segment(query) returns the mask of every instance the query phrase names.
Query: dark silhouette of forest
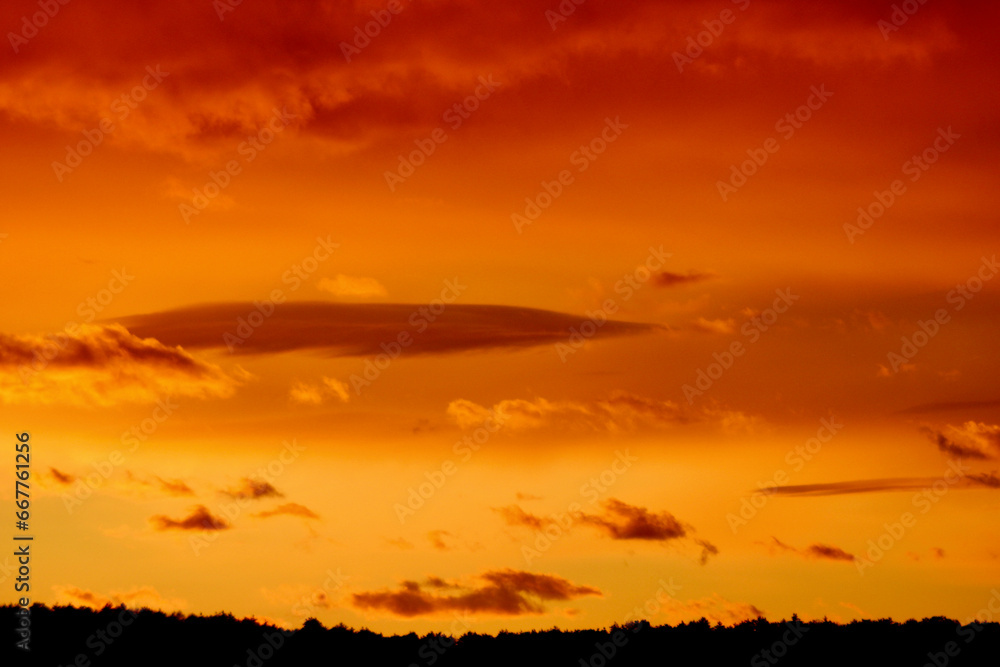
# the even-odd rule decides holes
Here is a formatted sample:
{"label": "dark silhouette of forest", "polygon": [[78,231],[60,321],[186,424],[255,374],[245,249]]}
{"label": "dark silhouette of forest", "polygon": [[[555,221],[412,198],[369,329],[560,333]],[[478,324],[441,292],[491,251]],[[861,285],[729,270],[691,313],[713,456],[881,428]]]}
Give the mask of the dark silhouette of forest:
{"label": "dark silhouette of forest", "polygon": [[643,621],[601,630],[563,631],[557,629],[516,633],[500,632],[497,636],[468,633],[455,639],[441,634],[390,636],[339,626],[327,628],[313,618],[293,632],[228,615],[192,616],[108,606],[101,610],[70,607],[50,608],[36,604],[31,609],[31,652],[16,649],[17,606],[0,606],[7,638],[0,652],[0,664],[54,667],[126,666],[131,667],[284,667],[371,665],[393,667],[470,666],[623,667],[635,665],[787,666],[890,667],[997,666],[1000,662],[1000,625],[994,622],[961,624],[941,616],[899,623],[889,619],[856,621],[842,625],[827,621],[812,622],[752,620],[730,627],[701,620],[674,626],[653,626]]}

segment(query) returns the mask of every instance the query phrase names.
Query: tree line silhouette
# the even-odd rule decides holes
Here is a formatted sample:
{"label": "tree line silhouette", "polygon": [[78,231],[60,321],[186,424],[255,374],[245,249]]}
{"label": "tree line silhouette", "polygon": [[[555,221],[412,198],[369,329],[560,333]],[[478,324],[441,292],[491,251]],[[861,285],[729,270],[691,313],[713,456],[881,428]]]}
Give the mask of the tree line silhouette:
{"label": "tree line silhouette", "polygon": [[625,667],[636,665],[788,666],[972,667],[1000,665],[1000,625],[993,622],[963,624],[940,616],[899,623],[890,619],[863,620],[841,625],[827,620],[802,622],[795,616],[789,621],[773,622],[760,618],[725,627],[703,619],[674,626],[653,626],[644,620],[600,630],[500,632],[496,636],[470,632],[455,638],[440,633],[385,636],[365,629],[356,630],[340,625],[328,629],[314,618],[292,631],[226,614],[204,616],[107,606],[100,610],[35,604],[31,609],[31,653],[16,649],[17,606],[0,606],[8,638],[0,652],[0,664],[54,667],[180,667],[295,667],[369,665],[392,667],[497,667]]}

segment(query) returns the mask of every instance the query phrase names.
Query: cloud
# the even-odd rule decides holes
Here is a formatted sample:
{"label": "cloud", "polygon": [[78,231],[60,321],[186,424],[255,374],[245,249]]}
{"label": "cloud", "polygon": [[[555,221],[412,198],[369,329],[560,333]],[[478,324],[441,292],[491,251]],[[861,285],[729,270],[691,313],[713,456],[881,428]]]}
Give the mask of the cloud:
{"label": "cloud", "polygon": [[96,406],[108,406],[123,403],[153,403],[165,396],[203,398],[230,397],[241,382],[216,366],[197,359],[179,347],[170,347],[152,338],[140,338],[119,325],[87,325],[51,335],[14,335],[0,333],[0,402],[11,404],[62,404]]}
{"label": "cloud", "polygon": [[213,516],[209,510],[202,504],[192,508],[187,518],[175,519],[162,515],[156,515],[150,518],[150,522],[157,531],[175,530],[210,531],[218,531],[225,530],[231,527],[224,519]]}
{"label": "cloud", "polygon": [[443,530],[435,530],[428,533],[427,537],[433,547],[438,550],[445,551],[452,549],[444,540],[445,537],[451,537],[453,533]]}
{"label": "cloud", "polygon": [[170,496],[178,497],[183,496],[190,496],[194,495],[194,491],[184,482],[180,480],[167,480],[155,475],[148,478],[143,478],[130,471],[125,472],[126,479],[129,485],[145,490],[151,488]]}
{"label": "cloud", "polygon": [[278,516],[295,516],[307,519],[320,519],[319,515],[314,512],[307,507],[296,503],[287,503],[279,506],[274,509],[258,512],[251,515],[258,518],[266,518]]}
{"label": "cloud", "polygon": [[735,332],[735,320],[731,318],[729,319],[717,319],[709,320],[703,317],[700,317],[692,323],[691,327],[695,330],[708,333],[713,333],[727,335]]}
{"label": "cloud", "polygon": [[510,526],[523,526],[531,528],[535,530],[541,530],[546,524],[554,522],[552,520],[543,518],[526,512],[518,505],[512,505],[493,509],[498,513],[506,524]]}
{"label": "cloud", "polygon": [[[472,82],[483,71],[496,74],[505,87],[527,97],[533,114],[545,113],[538,90],[551,89],[572,71],[591,72],[596,84],[618,93],[620,101],[642,112],[655,107],[655,101],[627,92],[620,73],[629,64],[640,79],[675,68],[671,53],[702,27],[701,21],[719,12],[708,2],[687,2],[667,5],[651,0],[638,0],[619,7],[595,3],[576,9],[571,28],[554,31],[529,0],[520,0],[489,7],[470,1],[446,0],[431,7],[408,9],[392,23],[392,36],[348,61],[336,45],[371,19],[369,3],[286,2],[280,10],[266,3],[243,3],[217,22],[215,8],[197,0],[152,0],[138,8],[97,0],[70,9],[72,20],[52,19],[44,29],[45,48],[22,48],[15,67],[0,82],[0,110],[18,122],[77,133],[104,117],[120,118],[108,105],[142,82],[145,72],[134,63],[164,63],[170,74],[108,140],[188,155],[214,147],[235,145],[262,125],[273,107],[285,105],[298,116],[299,131],[328,140],[331,149],[355,150],[399,134],[407,137],[439,120],[442,110],[471,92]],[[789,67],[925,61],[980,36],[953,32],[961,25],[969,32],[967,15],[990,9],[978,3],[929,12],[887,42],[873,25],[887,14],[860,3],[836,3],[803,17],[793,2],[774,2],[739,15],[739,26],[686,69],[686,76],[712,80],[780,60]],[[566,87],[567,107],[557,106],[549,114],[582,105],[586,92]],[[23,8],[6,7],[3,25],[18,26]],[[112,12],[121,28],[114,35],[99,32]],[[140,43],[128,36],[145,34]],[[610,64],[606,73],[596,63]]]}
{"label": "cloud", "polygon": [[806,558],[819,559],[848,562],[854,562],[855,556],[838,547],[824,544],[816,543],[810,545],[803,549],[797,548],[782,542],[777,537],[772,537],[772,543],[769,545],[782,551],[794,553]]}
{"label": "cloud", "polygon": [[235,499],[240,499],[279,498],[284,497],[284,494],[280,492],[271,484],[264,480],[258,480],[247,477],[243,477],[236,486],[231,487],[222,491],[223,494]]}
{"label": "cloud", "polygon": [[334,378],[323,377],[320,384],[314,384],[297,381],[291,386],[289,398],[292,402],[307,405],[319,405],[329,398],[333,398],[345,404],[350,401],[349,387],[346,383]]}
{"label": "cloud", "polygon": [[493,509],[508,526],[525,527],[535,531],[544,531],[548,525],[558,525],[560,530],[577,525],[588,526],[596,529],[612,540],[637,540],[663,543],[690,537],[701,549],[700,562],[706,564],[710,556],[718,554],[718,548],[709,541],[693,538],[694,527],[684,524],[669,512],[655,512],[643,507],[631,505],[615,498],[610,498],[602,502],[602,512],[597,515],[579,511],[568,513],[570,517],[548,518],[527,512],[517,504]]}
{"label": "cloud", "polygon": [[713,421],[728,432],[751,431],[761,427],[761,419],[738,412],[711,407],[690,408],[669,400],[661,401],[619,391],[602,400],[578,401],[569,400],[553,401],[543,398],[529,399],[505,399],[488,408],[466,399],[456,399],[447,406],[446,413],[460,428],[467,429],[492,421],[502,425],[505,429],[520,430],[550,428],[591,431],[626,432],[646,428],[665,428],[697,422]]}
{"label": "cloud", "polygon": [[[938,448],[942,453],[962,459],[985,460],[994,458],[994,456],[984,451],[978,439],[970,438],[974,442],[960,443],[949,437],[941,431],[926,427],[920,429]],[[955,431],[954,427],[950,427]]]}
{"label": "cloud", "polygon": [[716,274],[712,273],[689,272],[685,274],[666,272],[661,272],[654,277],[653,284],[660,287],[673,287],[691,284],[705,281],[716,278]]}
{"label": "cloud", "polygon": [[719,553],[718,548],[714,545],[705,540],[697,539],[694,541],[703,548],[699,559],[700,565],[706,565],[710,557]]}
{"label": "cloud", "polygon": [[49,476],[59,484],[64,485],[71,485],[77,478],[76,476],[63,472],[53,467],[49,467]]}
{"label": "cloud", "polygon": [[629,505],[617,499],[612,498],[601,503],[606,511],[601,515],[593,515],[583,514],[580,521],[585,524],[595,526],[602,530],[611,538],[617,540],[642,540],[665,541],[681,538],[687,535],[686,529],[674,516],[667,512],[654,513],[645,508]]}
{"label": "cloud", "polygon": [[[932,487],[942,478],[922,477],[920,478],[889,478],[800,485],[789,485],[770,488],[765,492],[771,494],[804,497],[892,491],[903,491],[918,490]],[[962,479],[950,484],[951,488],[959,489],[992,488],[1000,488],[1000,482],[994,474],[984,474],[966,473]]]}
{"label": "cloud", "polygon": [[115,607],[123,605],[133,609],[147,608],[164,610],[169,609],[177,610],[185,607],[187,603],[183,600],[163,597],[155,588],[150,586],[136,587],[124,592],[111,592],[107,595],[102,595],[86,589],[70,585],[53,585],[52,589],[56,592],[57,603],[96,609],[100,609],[108,605]]}
{"label": "cloud", "polygon": [[[295,302],[279,304],[271,316],[242,343],[234,346],[234,353],[276,353],[297,350],[316,350],[334,356],[367,356],[385,353],[382,344],[394,343],[403,332],[410,335],[411,344],[406,347],[406,354],[439,354],[481,349],[526,348],[569,340],[571,326],[579,326],[582,316],[511,306],[451,304],[438,316],[427,315],[427,304],[398,304]],[[234,333],[237,319],[256,309],[252,303],[226,303],[185,307],[175,310],[129,317],[124,320],[133,332],[192,349],[225,348],[224,333]],[[615,321],[608,321],[599,328],[595,338],[640,334],[661,331],[660,325]]]}
{"label": "cloud", "polygon": [[352,277],[341,274],[337,274],[333,279],[325,277],[319,280],[316,286],[319,290],[330,292],[336,296],[345,297],[365,298],[384,297],[388,294],[386,288],[374,278],[366,277]]}
{"label": "cloud", "polygon": [[[577,585],[559,576],[506,569],[486,572],[478,577],[478,584],[464,585],[434,577],[423,585],[412,581],[403,582],[399,590],[356,593],[352,595],[353,604],[360,609],[384,611],[402,617],[422,616],[450,612],[463,612],[474,614],[522,615],[544,613],[543,602],[572,600],[585,596],[602,596],[601,592],[593,587]],[[425,590],[424,585],[433,590]]]}

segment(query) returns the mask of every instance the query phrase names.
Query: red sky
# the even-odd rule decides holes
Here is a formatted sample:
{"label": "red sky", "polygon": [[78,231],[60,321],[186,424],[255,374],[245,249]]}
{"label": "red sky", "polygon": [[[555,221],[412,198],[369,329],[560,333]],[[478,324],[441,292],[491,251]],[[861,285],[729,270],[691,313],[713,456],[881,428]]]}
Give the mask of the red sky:
{"label": "red sky", "polygon": [[40,602],[99,606],[108,600],[200,614],[223,610],[297,626],[307,617],[389,632],[493,630],[610,625],[660,595],[650,621],[802,618],[974,616],[996,586],[1000,401],[995,341],[1000,305],[997,257],[997,9],[992,2],[926,3],[904,20],[891,3],[693,2],[584,2],[563,16],[558,3],[382,2],[70,2],[55,9],[17,0],[0,9],[6,41],[0,67],[5,211],[0,227],[0,277],[6,287],[0,332],[0,414],[8,434],[31,432],[37,562],[31,594]]}

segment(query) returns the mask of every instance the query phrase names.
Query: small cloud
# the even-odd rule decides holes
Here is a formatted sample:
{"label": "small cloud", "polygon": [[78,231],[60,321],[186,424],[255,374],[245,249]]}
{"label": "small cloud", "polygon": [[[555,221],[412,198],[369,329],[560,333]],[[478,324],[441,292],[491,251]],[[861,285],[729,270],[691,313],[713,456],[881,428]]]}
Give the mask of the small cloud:
{"label": "small cloud", "polygon": [[541,532],[550,525],[558,525],[562,531],[570,526],[580,525],[595,528],[610,539],[624,541],[637,540],[663,543],[689,537],[701,548],[700,561],[704,565],[711,556],[718,553],[717,547],[706,540],[694,538],[692,527],[681,522],[669,512],[654,512],[644,507],[634,506],[611,497],[602,503],[603,511],[599,514],[589,514],[582,512],[570,512],[568,526],[564,516],[560,519],[543,517],[527,512],[517,505],[512,505],[494,509],[508,526],[518,526]]}
{"label": "small cloud", "polygon": [[289,398],[292,402],[305,405],[320,405],[323,401],[322,392],[318,386],[296,381],[290,389]]}
{"label": "small cloud", "polygon": [[771,547],[773,552],[775,548],[781,551],[793,553],[806,558],[834,560],[832,561],[854,562],[856,558],[851,554],[838,547],[819,543],[815,543],[803,549],[797,548],[782,542],[777,537],[772,537]]}
{"label": "small cloud", "polygon": [[812,544],[805,548],[805,553],[810,556],[821,559],[852,562],[855,560],[855,556],[838,547],[822,544]]}
{"label": "small cloud", "polygon": [[230,488],[222,491],[223,494],[235,499],[255,499],[272,497],[279,498],[284,497],[284,494],[278,491],[275,487],[265,480],[258,480],[247,477],[243,477],[236,486]]}
{"label": "small cloud", "polygon": [[452,548],[444,540],[445,537],[453,537],[450,532],[443,530],[435,530],[428,533],[427,537],[433,547],[438,550],[446,551]]}
{"label": "small cloud", "polygon": [[53,467],[49,467],[49,476],[59,484],[64,485],[71,485],[77,478],[73,475],[61,471]]}
{"label": "small cloud", "polygon": [[333,278],[323,277],[317,284],[317,288],[339,297],[368,298],[387,297],[387,289],[374,278],[366,277],[355,277],[338,274]]}
{"label": "small cloud", "polygon": [[176,496],[189,496],[194,495],[194,491],[184,482],[180,480],[167,480],[157,476],[153,476],[160,486],[161,490],[169,495]]}
{"label": "small cloud", "polygon": [[676,287],[710,280],[718,277],[716,274],[708,272],[689,272],[685,274],[667,272],[663,272],[656,275],[653,280],[653,284],[659,287]]}
{"label": "small cloud", "polygon": [[544,498],[541,496],[520,492],[516,492],[516,499],[520,501],[528,501],[541,500]]}
{"label": "small cloud", "polygon": [[712,544],[704,540],[696,539],[695,542],[702,547],[702,550],[699,561],[701,565],[706,565],[710,557],[719,553],[718,548]]}
{"label": "small cloud", "polygon": [[192,509],[189,515],[181,519],[175,519],[162,515],[157,515],[150,518],[150,522],[157,531],[174,530],[219,531],[229,529],[230,525],[223,519],[212,515],[210,511],[203,505],[198,505]]}
{"label": "small cloud", "polygon": [[948,426],[948,433],[928,427],[921,428],[921,432],[931,440],[942,453],[962,459],[981,460],[995,459],[1000,451],[1000,426],[990,425],[982,423],[968,422],[960,427]]}
{"label": "small cloud", "polygon": [[286,516],[295,516],[308,519],[321,519],[318,515],[307,507],[296,503],[285,503],[272,510],[268,510],[255,513],[252,516],[259,518],[266,518],[285,515]]}
{"label": "small cloud", "polygon": [[605,512],[601,515],[592,515],[582,514],[581,522],[603,529],[613,540],[644,540],[665,541],[685,537],[687,533],[685,528],[674,516],[667,512],[654,513],[645,508],[630,505],[614,498],[602,502]]}
{"label": "small cloud", "polygon": [[350,399],[349,387],[346,383],[334,378],[323,377],[320,384],[312,384],[299,381],[294,382],[290,390],[289,398],[292,402],[307,405],[319,405],[329,398],[333,398],[343,403],[348,403]]}
{"label": "small cloud", "polygon": [[692,328],[696,330],[708,333],[723,334],[731,334],[735,332],[735,320],[731,318],[729,319],[716,319],[710,320],[703,317],[700,317],[692,323]]}

